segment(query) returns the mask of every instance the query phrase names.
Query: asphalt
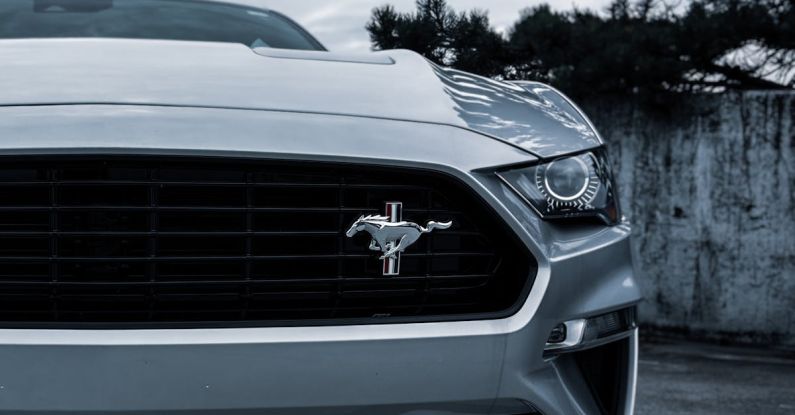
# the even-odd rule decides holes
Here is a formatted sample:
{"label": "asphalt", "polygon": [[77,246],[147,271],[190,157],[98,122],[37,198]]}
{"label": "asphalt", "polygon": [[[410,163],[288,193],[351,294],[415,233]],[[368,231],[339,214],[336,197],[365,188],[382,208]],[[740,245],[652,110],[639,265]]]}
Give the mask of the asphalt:
{"label": "asphalt", "polygon": [[724,347],[677,341],[646,340],[642,343],[640,355],[637,407],[636,415],[680,415],[684,414],[723,415],[795,415],[795,352],[771,349]]}

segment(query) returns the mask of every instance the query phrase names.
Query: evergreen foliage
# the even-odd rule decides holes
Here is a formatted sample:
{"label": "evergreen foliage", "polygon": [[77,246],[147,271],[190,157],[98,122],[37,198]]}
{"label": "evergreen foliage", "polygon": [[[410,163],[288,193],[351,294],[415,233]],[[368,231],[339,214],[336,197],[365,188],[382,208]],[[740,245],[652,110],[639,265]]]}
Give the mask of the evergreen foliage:
{"label": "evergreen foliage", "polygon": [[486,11],[455,12],[444,0],[417,0],[416,12],[400,14],[389,4],[375,9],[367,26],[374,49],[411,49],[440,64],[491,77],[506,79],[538,80],[550,83],[575,96],[581,97],[599,94],[634,94],[644,96],[658,96],[662,94],[740,89],[779,89],[795,87],[795,0],[692,0],[685,5],[673,5],[661,0],[614,0],[603,13],[586,10],[555,11],[546,4],[526,9],[508,33],[499,33],[491,25]]}

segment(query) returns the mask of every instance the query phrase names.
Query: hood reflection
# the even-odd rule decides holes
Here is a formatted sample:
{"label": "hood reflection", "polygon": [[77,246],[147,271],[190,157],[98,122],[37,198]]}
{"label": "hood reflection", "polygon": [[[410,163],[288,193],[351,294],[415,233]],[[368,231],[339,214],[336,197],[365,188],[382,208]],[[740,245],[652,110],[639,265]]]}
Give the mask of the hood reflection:
{"label": "hood reflection", "polygon": [[458,116],[469,128],[503,140],[543,157],[552,157],[571,152],[584,150],[602,145],[600,140],[589,124],[571,104],[555,90],[542,84],[532,83],[520,85],[497,81],[456,70],[433,65],[433,70],[441,82],[446,93],[452,100]]}

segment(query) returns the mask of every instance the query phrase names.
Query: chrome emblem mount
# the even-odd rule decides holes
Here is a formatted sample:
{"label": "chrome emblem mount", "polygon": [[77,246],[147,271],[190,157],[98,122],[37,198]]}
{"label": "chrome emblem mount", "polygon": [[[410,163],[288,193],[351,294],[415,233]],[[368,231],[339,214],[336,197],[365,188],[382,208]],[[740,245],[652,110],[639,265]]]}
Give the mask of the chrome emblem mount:
{"label": "chrome emblem mount", "polygon": [[369,249],[375,251],[379,251],[383,254],[380,258],[383,262],[383,276],[399,276],[401,254],[409,247],[418,241],[421,236],[438,229],[448,229],[452,226],[452,222],[441,222],[429,221],[425,227],[412,222],[402,221],[402,202],[387,202],[385,216],[375,215],[364,215],[357,219],[346,233],[347,237],[352,237],[361,232],[367,232],[372,238]]}

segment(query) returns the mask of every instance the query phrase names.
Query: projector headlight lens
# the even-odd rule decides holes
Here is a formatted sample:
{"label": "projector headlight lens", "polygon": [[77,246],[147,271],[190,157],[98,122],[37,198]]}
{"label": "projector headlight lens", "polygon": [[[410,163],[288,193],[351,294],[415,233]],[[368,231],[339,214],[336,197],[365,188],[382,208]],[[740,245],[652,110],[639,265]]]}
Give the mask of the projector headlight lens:
{"label": "projector headlight lens", "polygon": [[598,187],[598,182],[592,179],[592,170],[588,164],[589,160],[585,160],[581,157],[573,157],[554,161],[540,168],[536,169],[536,181],[540,189],[552,199],[562,202],[568,202],[575,201],[583,197],[590,187]]}
{"label": "projector headlight lens", "polygon": [[604,150],[599,151],[561,158],[542,164],[499,172],[498,175],[546,219],[581,217],[599,217],[609,224],[616,224],[620,217],[614,187],[612,174]]}

